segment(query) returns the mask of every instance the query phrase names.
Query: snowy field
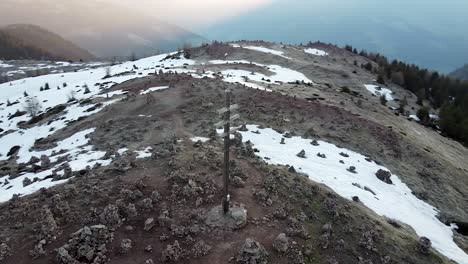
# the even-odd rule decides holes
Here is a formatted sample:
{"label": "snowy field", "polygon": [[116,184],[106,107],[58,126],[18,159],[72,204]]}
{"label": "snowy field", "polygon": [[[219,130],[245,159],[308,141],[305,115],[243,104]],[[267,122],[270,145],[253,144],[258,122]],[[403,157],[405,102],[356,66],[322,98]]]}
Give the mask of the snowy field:
{"label": "snowy field", "polygon": [[365,88],[374,95],[378,97],[385,95],[385,97],[387,101],[391,101],[394,100],[393,95],[392,97],[393,92],[387,88],[381,86],[375,85],[365,85]]}
{"label": "snowy field", "polygon": [[[9,200],[13,194],[30,194],[44,187],[48,187],[65,182],[63,181],[52,181],[51,175],[54,171],[59,175],[63,175],[63,170],[59,170],[66,161],[58,162],[56,161],[66,159],[73,171],[85,169],[87,165],[91,167],[98,163],[104,166],[110,164],[110,160],[103,160],[105,153],[100,151],[93,151],[89,141],[85,136],[93,132],[93,128],[78,133],[57,143],[57,147],[43,151],[35,151],[31,149],[37,139],[49,137],[57,131],[64,128],[70,123],[86,116],[92,115],[118,100],[111,100],[99,105],[79,105],[80,100],[126,94],[122,91],[114,91],[107,94],[107,89],[113,85],[132,79],[144,77],[161,69],[165,71],[190,72],[180,67],[196,63],[183,58],[163,60],[167,54],[132,62],[128,62],[110,67],[111,77],[106,77],[107,71],[106,67],[89,70],[59,74],[52,74],[0,84],[0,131],[11,131],[11,133],[4,133],[0,138],[0,160],[8,159],[7,153],[15,146],[20,147],[18,151],[18,163],[27,163],[33,156],[38,157],[45,155],[49,157],[52,163],[56,163],[52,168],[35,173],[24,173],[13,179],[9,179],[9,175],[0,178],[0,203]],[[12,115],[24,110],[27,100],[34,98],[41,106],[42,112],[61,105],[65,107],[60,116],[45,124],[41,124],[28,128],[20,128],[17,124],[22,121],[27,122],[32,118],[27,114],[16,116]],[[149,148],[136,152],[138,158],[145,158],[151,156]],[[166,87],[155,87],[143,92],[145,93],[168,88]],[[23,187],[23,182],[27,178],[34,181],[31,185]],[[71,102],[71,98],[77,99]]]}
{"label": "snowy field", "polygon": [[[160,71],[167,72],[189,73],[196,78],[208,77],[213,78],[214,72],[207,72],[203,74],[197,74],[195,70],[189,67],[197,65],[197,61],[186,59],[181,55],[168,57],[177,53],[171,53],[145,58],[137,61],[73,72],[44,75],[36,77],[22,79],[6,83],[0,85],[0,160],[8,159],[7,153],[14,147],[19,147],[16,160],[20,163],[26,163],[33,157],[48,156],[54,164],[53,168],[35,173],[24,173],[9,181],[10,175],[0,178],[0,203],[9,200],[14,193],[24,195],[32,193],[43,187],[51,187],[64,181],[52,181],[51,174],[55,173],[61,175],[65,172],[61,169],[65,161],[61,162],[56,161],[68,160],[73,171],[84,169],[88,166],[93,166],[98,163],[104,166],[108,165],[112,160],[104,160],[104,152],[93,151],[86,136],[94,131],[94,127],[80,132],[58,143],[57,147],[43,151],[36,151],[32,150],[36,140],[49,137],[59,130],[66,128],[68,124],[83,117],[96,114],[107,106],[120,100],[113,97],[125,95],[125,91],[120,90],[112,91],[107,90],[117,84],[133,79],[142,78]],[[225,82],[237,82],[253,88],[266,89],[260,85],[254,83],[274,84],[299,81],[313,83],[305,76],[299,72],[276,65],[264,65],[255,63],[258,67],[263,67],[270,72],[271,76],[240,70],[226,70],[221,73]],[[64,107],[58,117],[45,124],[39,122],[36,126],[26,127],[19,127],[18,123],[27,122],[32,118],[27,114],[20,114],[25,108],[27,100],[32,98],[37,101],[41,108],[40,114],[57,107]],[[93,99],[98,97],[110,99],[101,105],[90,104],[80,105],[81,100]],[[151,149],[147,148],[135,152],[138,158],[151,157]],[[244,61],[213,61],[209,64],[232,64],[234,69],[238,63],[251,63]],[[165,87],[153,87],[141,92],[142,95],[152,92],[169,89]],[[32,184],[24,187],[22,182],[27,178],[33,180]],[[68,66],[69,62],[63,62],[63,66]]]}
{"label": "snowy field", "polygon": [[[252,142],[254,147],[260,151],[255,153],[269,164],[294,166],[297,171],[305,174],[312,180],[326,185],[345,198],[352,200],[352,197],[357,196],[361,202],[376,213],[402,222],[411,226],[419,236],[424,236],[431,239],[433,247],[447,257],[461,264],[468,264],[468,255],[456,245],[453,239],[453,228],[445,225],[437,219],[437,209],[419,199],[413,195],[407,185],[402,182],[397,175],[391,175],[391,185],[375,177],[378,170],[389,171],[388,169],[368,160],[365,156],[323,141],[317,141],[318,145],[312,145],[310,139],[304,139],[299,137],[285,138],[285,144],[280,144],[283,135],[269,128],[261,129],[255,125],[247,125],[248,131],[242,132],[243,140]],[[297,155],[301,150],[305,150],[305,157],[300,159]],[[258,130],[261,134],[251,133]],[[349,169],[352,165],[356,170]],[[319,157],[319,153],[326,156]]]}
{"label": "snowy field", "polygon": [[[272,73],[272,76],[267,76],[261,73],[256,73],[252,74],[252,72],[244,70],[227,70],[221,71],[224,77],[224,81],[232,83],[239,83],[251,88],[259,89],[263,90],[272,91],[257,84],[249,81],[260,83],[278,85],[282,83],[294,82],[298,81],[306,83],[314,83],[303,74],[297,71],[277,65],[267,65],[241,60],[212,60],[209,64],[252,64],[257,66],[262,67]],[[270,79],[270,82],[266,81]]]}
{"label": "snowy field", "polygon": [[80,71],[102,66],[109,64],[105,62],[76,62],[56,61],[39,61],[41,62],[27,60],[25,61],[18,60],[20,61],[0,61],[0,72],[6,76],[25,75],[29,72],[33,72],[37,71],[46,70],[50,73],[60,73],[70,71],[74,69]]}
{"label": "snowy field", "polygon": [[309,49],[305,49],[304,52],[306,52],[306,53],[318,56],[326,56],[330,55],[326,52],[325,51],[313,48],[307,48]]}

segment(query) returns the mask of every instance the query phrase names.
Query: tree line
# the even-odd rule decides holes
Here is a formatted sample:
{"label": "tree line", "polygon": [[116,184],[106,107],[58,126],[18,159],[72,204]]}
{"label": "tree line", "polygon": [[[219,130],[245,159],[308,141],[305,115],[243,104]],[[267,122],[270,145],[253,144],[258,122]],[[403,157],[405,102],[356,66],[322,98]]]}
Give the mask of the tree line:
{"label": "tree line", "polygon": [[417,102],[423,109],[425,101],[434,108],[439,110],[439,120],[438,124],[442,134],[468,145],[468,82],[448,77],[435,71],[431,71],[413,64],[409,64],[396,60],[389,61],[386,57],[378,53],[369,53],[364,50],[359,52],[350,45],[346,45],[344,49],[367,58],[376,63],[377,67],[371,63],[364,64],[362,67],[377,74],[377,79],[379,83],[383,84],[387,81],[391,81],[414,93],[417,97]]}

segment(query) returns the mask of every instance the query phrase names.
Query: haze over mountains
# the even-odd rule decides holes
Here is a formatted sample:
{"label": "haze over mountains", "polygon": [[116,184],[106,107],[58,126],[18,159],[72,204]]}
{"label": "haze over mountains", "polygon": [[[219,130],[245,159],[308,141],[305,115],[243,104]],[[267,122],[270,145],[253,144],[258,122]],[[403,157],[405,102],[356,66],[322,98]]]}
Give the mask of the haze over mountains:
{"label": "haze over mountains", "polygon": [[350,44],[357,48],[384,54],[390,58],[395,58],[446,73],[450,72],[468,62],[468,18],[466,14],[468,7],[468,2],[455,0],[443,1],[412,1],[352,0],[348,1],[328,0],[317,0],[313,1],[301,0],[288,1],[280,0],[273,0],[269,3],[247,14],[199,30],[205,36],[212,39],[236,40],[241,39],[259,39],[278,42],[297,43],[319,40],[340,45]]}
{"label": "haze over mountains", "polygon": [[465,80],[468,81],[468,64],[465,64],[464,66],[456,70],[450,74],[451,77],[456,78],[461,80]]}
{"label": "haze over mountains", "polygon": [[14,59],[31,59],[40,60],[44,59],[51,60],[90,60],[95,58],[92,54],[69,41],[64,39],[60,36],[35,25],[19,24],[4,27],[0,27],[0,58],[9,60]]}
{"label": "haze over mountains", "polygon": [[113,3],[98,0],[84,1],[33,0],[5,0],[0,2],[0,25],[23,23],[36,24],[59,34],[99,57],[127,56],[134,52],[139,56],[143,56],[153,54],[161,50],[172,50],[182,46],[184,42],[201,43],[205,39],[193,33],[171,24],[151,18],[140,13]]}
{"label": "haze over mountains", "polygon": [[298,43],[318,40],[340,45],[350,44],[357,48],[384,54],[391,59],[395,58],[445,73],[449,73],[468,62],[468,36],[466,32],[468,20],[464,13],[468,8],[468,4],[463,1],[451,0],[442,2],[432,1],[428,2],[418,1],[407,2],[400,0],[390,2],[366,0],[362,1],[354,0],[344,2],[335,0],[329,1],[322,0],[310,1],[301,0],[287,1],[283,0],[221,1],[208,0],[196,1],[175,0],[170,3],[160,1],[138,0],[132,1],[92,0],[88,1],[30,0],[3,0],[0,4],[0,25],[23,23],[36,24],[59,34],[100,57],[108,57],[116,55],[127,56],[133,52],[140,56],[149,55],[161,50],[173,50],[187,42],[197,44],[212,40],[228,41],[242,39],[258,39],[289,43]]}

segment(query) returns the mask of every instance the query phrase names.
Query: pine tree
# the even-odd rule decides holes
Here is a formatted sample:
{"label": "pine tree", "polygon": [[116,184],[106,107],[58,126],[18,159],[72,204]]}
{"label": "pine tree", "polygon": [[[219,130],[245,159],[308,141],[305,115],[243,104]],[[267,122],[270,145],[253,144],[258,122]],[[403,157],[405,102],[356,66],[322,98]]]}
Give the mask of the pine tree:
{"label": "pine tree", "polygon": [[385,94],[382,94],[380,97],[380,103],[385,106],[386,106],[387,102],[388,102],[386,98]]}
{"label": "pine tree", "polygon": [[382,73],[379,73],[377,79],[377,83],[385,85],[385,81],[384,77]]}
{"label": "pine tree", "polygon": [[398,110],[400,114],[405,114],[405,107],[408,105],[407,98],[406,96],[400,101]]}
{"label": "pine tree", "polygon": [[425,106],[423,106],[418,110],[416,114],[417,116],[420,120],[421,124],[426,125],[428,125],[430,121],[429,112],[429,108]]}

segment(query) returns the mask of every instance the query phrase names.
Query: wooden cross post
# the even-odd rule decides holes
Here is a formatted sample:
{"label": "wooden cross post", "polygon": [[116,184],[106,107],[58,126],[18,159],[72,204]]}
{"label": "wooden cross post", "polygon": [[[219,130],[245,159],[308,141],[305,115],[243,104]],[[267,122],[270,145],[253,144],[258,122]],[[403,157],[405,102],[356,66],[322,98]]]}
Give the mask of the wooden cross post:
{"label": "wooden cross post", "polygon": [[224,189],[223,210],[224,214],[228,213],[229,209],[230,196],[229,195],[229,170],[230,164],[229,160],[230,138],[230,111],[231,92],[228,88],[226,91],[226,97],[225,106],[227,110],[225,114],[224,135]]}
{"label": "wooden cross post", "polygon": [[224,139],[224,159],[223,184],[223,200],[222,205],[223,209],[223,213],[226,214],[229,212],[230,204],[229,186],[230,168],[230,159],[229,155],[230,151],[230,135],[231,131],[230,122],[240,117],[238,114],[231,116],[231,112],[237,109],[239,105],[231,105],[231,89],[226,89],[225,107],[217,111],[220,115],[224,114],[224,120],[214,125],[217,127],[224,126],[224,133],[221,135]]}

